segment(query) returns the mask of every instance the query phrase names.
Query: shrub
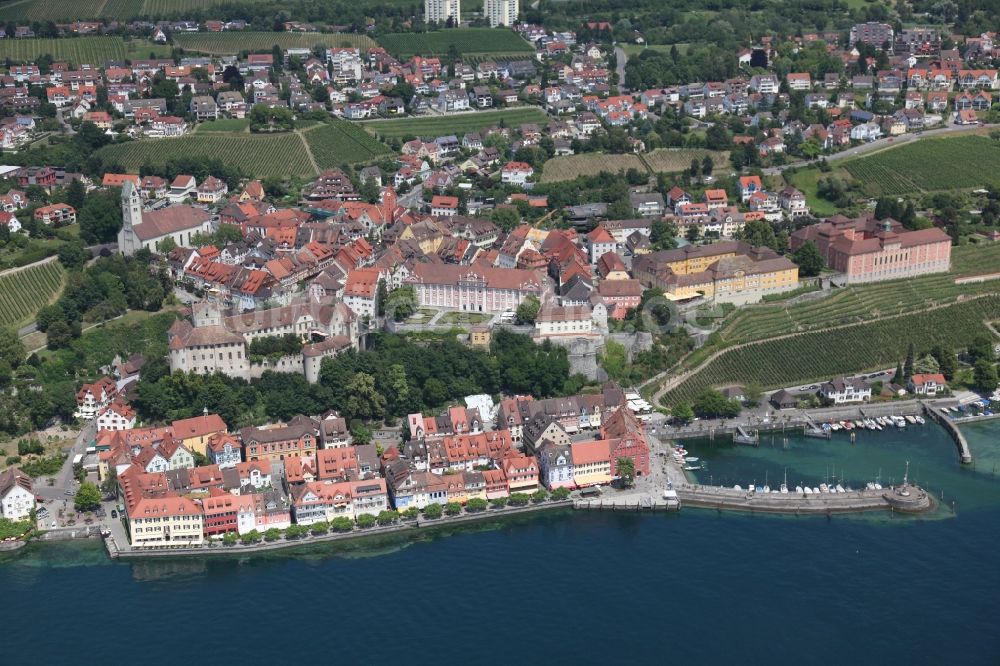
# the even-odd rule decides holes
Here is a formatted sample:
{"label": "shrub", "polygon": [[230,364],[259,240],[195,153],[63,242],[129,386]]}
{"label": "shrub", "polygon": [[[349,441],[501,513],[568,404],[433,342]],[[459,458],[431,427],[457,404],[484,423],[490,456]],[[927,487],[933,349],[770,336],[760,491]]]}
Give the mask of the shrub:
{"label": "shrub", "polygon": [[362,514],[355,519],[359,527],[364,528],[368,528],[373,526],[376,522],[376,518],[369,514]]}
{"label": "shrub", "polygon": [[442,517],[443,512],[443,507],[439,504],[431,504],[423,509],[423,513],[426,518],[434,519]]}
{"label": "shrub", "polygon": [[564,500],[568,498],[571,492],[568,488],[564,487],[560,487],[552,491],[551,496],[552,500]]}
{"label": "shrub", "polygon": [[354,526],[351,520],[343,515],[334,519],[331,523],[331,528],[337,532],[347,532],[352,531]]}
{"label": "shrub", "polygon": [[399,514],[393,511],[385,510],[379,513],[376,518],[376,522],[380,525],[390,525],[396,522],[399,518]]}
{"label": "shrub", "polygon": [[448,516],[454,516],[459,515],[462,511],[462,507],[460,503],[454,502],[450,502],[445,506],[444,511]]}
{"label": "shrub", "polygon": [[473,498],[468,501],[466,508],[469,512],[480,512],[488,508],[489,504],[486,500],[479,498]]}
{"label": "shrub", "polygon": [[310,531],[314,536],[318,536],[323,535],[328,533],[329,529],[329,524],[323,520],[319,522],[315,523],[310,526]]}
{"label": "shrub", "polygon": [[508,499],[508,503],[513,506],[523,506],[528,504],[531,498],[530,496],[524,493],[515,493],[510,495]]}

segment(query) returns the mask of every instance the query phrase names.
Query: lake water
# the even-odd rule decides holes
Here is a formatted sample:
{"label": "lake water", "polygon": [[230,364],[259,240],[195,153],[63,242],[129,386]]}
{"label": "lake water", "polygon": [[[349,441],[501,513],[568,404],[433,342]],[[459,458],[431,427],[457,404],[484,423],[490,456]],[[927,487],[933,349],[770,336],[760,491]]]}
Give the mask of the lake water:
{"label": "lake water", "polygon": [[1000,481],[992,469],[1000,460],[1000,421],[966,428],[977,468],[961,468],[952,440],[937,425],[881,434],[861,433],[853,447],[844,435],[828,441],[778,437],[756,449],[701,441],[689,448],[709,462],[702,481],[779,484],[787,468],[789,485],[841,477],[855,487],[881,474],[882,483],[901,480],[907,458],[912,478],[946,498],[938,513],[917,518],[888,514],[804,518],[738,515],[686,508],[678,515],[597,514],[561,511],[463,529],[243,558],[124,562],[111,562],[97,543],[33,545],[0,561],[4,652],[44,664],[138,661],[151,664],[301,661],[490,664],[531,663],[730,663],[807,664],[823,660],[847,663],[1000,664],[1000,553]]}

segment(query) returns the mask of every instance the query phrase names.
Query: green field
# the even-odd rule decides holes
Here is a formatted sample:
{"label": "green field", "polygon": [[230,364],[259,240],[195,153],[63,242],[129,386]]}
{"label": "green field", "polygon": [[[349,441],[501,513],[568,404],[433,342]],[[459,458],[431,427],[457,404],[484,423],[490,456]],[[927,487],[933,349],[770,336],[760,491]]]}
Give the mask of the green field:
{"label": "green field", "polygon": [[530,54],[534,52],[534,46],[509,29],[473,28],[456,28],[426,33],[393,33],[380,36],[378,40],[381,45],[396,56],[404,59],[414,55],[432,56],[446,55],[452,44],[462,54],[504,54],[521,53]]}
{"label": "green field", "polygon": [[941,304],[956,300],[959,296],[992,290],[989,284],[954,285],[954,274],[944,273],[924,277],[844,288],[827,297],[786,307],[781,305],[760,305],[742,309],[719,333],[728,344],[769,338],[774,336],[860,322],[870,319],[911,312],[936,304]]}
{"label": "green field", "polygon": [[488,127],[499,126],[501,121],[508,127],[516,127],[522,124],[532,123],[543,125],[547,122],[547,116],[543,110],[537,107],[524,107],[503,110],[479,112],[446,116],[422,117],[412,117],[364,122],[363,126],[381,138],[416,136],[424,138],[431,138],[447,134],[453,134],[460,137],[466,133],[475,132]]}
{"label": "green field", "polygon": [[17,326],[31,320],[36,312],[44,306],[62,289],[64,274],[61,264],[57,261],[47,261],[0,275],[0,326]]}
{"label": "green field", "polygon": [[784,177],[786,183],[800,190],[806,197],[807,203],[814,214],[820,216],[827,216],[835,214],[838,210],[834,203],[818,196],[817,192],[818,182],[821,178],[827,178],[836,174],[820,172],[818,168],[800,169],[793,174],[785,172]]}
{"label": "green field", "polygon": [[674,45],[666,44],[638,44],[626,43],[620,45],[628,58],[637,56],[646,50],[657,51],[667,53],[671,50],[672,46],[676,46],[679,54],[684,55],[687,51],[690,45],[686,43],[679,43]]}
{"label": "green field", "polygon": [[318,166],[323,169],[345,164],[369,161],[380,155],[390,152],[386,146],[359,127],[346,121],[334,121],[305,130],[302,134]]}
{"label": "green field", "polygon": [[[30,62],[45,54],[49,54],[56,60],[69,60],[75,65],[83,64],[102,65],[105,61],[126,58],[125,44],[121,37],[113,36],[88,37],[53,39],[8,39],[0,40],[0,58],[7,59],[17,62]],[[147,53],[141,57],[149,57]]]}
{"label": "green field", "polygon": [[978,135],[966,135],[952,138],[924,139],[847,162],[844,167],[856,179],[870,186],[875,193],[893,196],[919,192],[983,187],[1000,185],[1000,142]]}
{"label": "green field", "polygon": [[953,349],[961,349],[979,335],[993,336],[983,321],[1000,319],[1000,297],[993,295],[927,312],[923,312],[845,327],[831,333],[818,331],[778,340],[764,340],[748,346],[727,351],[663,397],[662,405],[671,405],[690,400],[706,387],[757,382],[764,388],[775,388],[828,379],[843,374],[892,367],[906,355],[908,345],[912,343],[918,351],[924,351],[939,343]]}
{"label": "green field", "polygon": [[283,49],[294,48],[311,48],[318,45],[329,47],[351,46],[359,48],[363,51],[376,45],[375,41],[366,35],[358,34],[325,33],[273,32],[218,32],[180,33],[174,35],[174,42],[184,50],[196,51],[214,55],[231,55],[246,51],[268,52],[276,45]]}
{"label": "green field", "polygon": [[[230,4],[230,0],[15,0],[0,5],[0,20],[13,20],[23,22],[97,19],[102,18],[123,20],[141,17],[153,17],[174,16],[194,10],[203,10],[215,5]],[[255,0],[240,0],[244,3]]]}
{"label": "green field", "polygon": [[200,123],[196,125],[194,131],[197,133],[237,133],[249,131],[249,119],[225,118],[212,121]]}
{"label": "green field", "polygon": [[133,141],[107,146],[98,151],[98,155],[108,163],[117,163],[130,172],[136,172],[144,164],[161,165],[172,159],[187,157],[218,158],[256,177],[279,176],[311,176],[315,173],[299,135],[291,133],[268,135],[221,133],[198,134],[175,138]]}
{"label": "green field", "polygon": [[1000,243],[994,242],[983,244],[969,244],[952,248],[952,272],[958,275],[965,276],[987,274],[1000,272]]}

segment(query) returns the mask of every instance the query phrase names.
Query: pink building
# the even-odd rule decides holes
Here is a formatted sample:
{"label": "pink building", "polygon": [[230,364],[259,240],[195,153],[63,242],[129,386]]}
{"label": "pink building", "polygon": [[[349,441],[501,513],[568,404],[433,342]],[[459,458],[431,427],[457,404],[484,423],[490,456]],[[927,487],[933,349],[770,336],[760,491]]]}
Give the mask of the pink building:
{"label": "pink building", "polygon": [[418,263],[413,265],[412,274],[405,281],[414,286],[420,306],[441,307],[468,311],[491,312],[501,312],[515,309],[529,295],[541,296],[542,288],[541,278],[535,271],[509,268]]}
{"label": "pink building", "polygon": [[807,241],[814,241],[829,267],[845,275],[848,283],[858,283],[907,278],[925,274],[948,271],[950,267],[951,238],[939,228],[907,231],[896,221],[889,219],[878,221],[870,217],[851,219],[841,216],[834,216],[827,221],[798,230],[791,236],[791,248],[793,252]]}

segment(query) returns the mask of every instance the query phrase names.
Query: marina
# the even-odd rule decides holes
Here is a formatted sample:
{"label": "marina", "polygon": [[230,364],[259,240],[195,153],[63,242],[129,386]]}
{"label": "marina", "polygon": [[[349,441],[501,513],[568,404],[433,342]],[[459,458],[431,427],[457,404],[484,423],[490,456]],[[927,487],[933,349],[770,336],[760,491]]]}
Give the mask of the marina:
{"label": "marina", "polygon": [[862,490],[823,491],[823,486],[812,492],[760,492],[755,489],[744,489],[738,486],[731,488],[698,485],[682,486],[676,490],[682,505],[725,510],[789,514],[825,514],[873,511],[898,511],[906,513],[920,513],[934,509],[934,501],[926,491],[908,482],[892,488],[879,490],[866,488]]}

